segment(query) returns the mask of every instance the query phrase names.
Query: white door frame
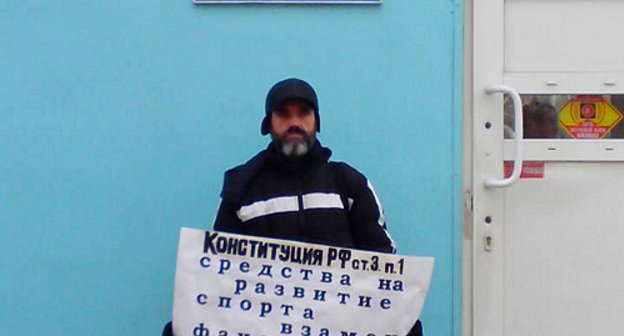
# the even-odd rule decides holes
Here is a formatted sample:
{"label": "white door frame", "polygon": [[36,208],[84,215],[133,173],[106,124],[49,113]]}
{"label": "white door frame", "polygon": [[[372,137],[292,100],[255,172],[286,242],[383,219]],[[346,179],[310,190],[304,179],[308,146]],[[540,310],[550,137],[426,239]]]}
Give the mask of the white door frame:
{"label": "white door frame", "polygon": [[472,219],[473,226],[472,275],[487,274],[487,277],[479,276],[478,281],[472,281],[472,336],[502,335],[504,316],[503,308],[504,288],[502,268],[503,264],[503,227],[502,223],[503,211],[502,189],[486,189],[483,183],[486,179],[502,178],[502,164],[503,150],[502,146],[504,119],[500,109],[503,104],[503,96],[499,94],[486,94],[486,87],[503,83],[504,55],[504,0],[474,0],[472,9],[473,37],[472,63],[473,71],[471,90],[472,98],[472,151],[473,157],[472,168],[472,202],[473,206]]}

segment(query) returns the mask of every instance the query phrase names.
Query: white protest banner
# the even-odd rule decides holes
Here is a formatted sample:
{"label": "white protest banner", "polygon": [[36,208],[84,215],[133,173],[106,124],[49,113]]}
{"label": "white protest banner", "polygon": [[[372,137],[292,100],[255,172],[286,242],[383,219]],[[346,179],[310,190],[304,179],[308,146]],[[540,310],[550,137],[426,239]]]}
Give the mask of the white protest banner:
{"label": "white protest banner", "polygon": [[183,228],[180,237],[175,284],[173,319],[173,328],[175,336],[343,336],[367,336],[406,335],[420,315],[430,283],[434,262],[433,258],[394,255],[320,245]]}

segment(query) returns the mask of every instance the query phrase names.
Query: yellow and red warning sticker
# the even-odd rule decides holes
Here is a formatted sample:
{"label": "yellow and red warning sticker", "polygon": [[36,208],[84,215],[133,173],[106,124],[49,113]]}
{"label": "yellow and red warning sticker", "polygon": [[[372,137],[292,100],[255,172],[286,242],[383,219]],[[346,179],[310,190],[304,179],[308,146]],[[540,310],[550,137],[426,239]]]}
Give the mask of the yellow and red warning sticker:
{"label": "yellow and red warning sticker", "polygon": [[571,99],[559,110],[559,122],[562,128],[572,137],[578,139],[598,139],[602,138],[610,132],[623,118],[622,113],[613,105],[600,95],[582,95]]}

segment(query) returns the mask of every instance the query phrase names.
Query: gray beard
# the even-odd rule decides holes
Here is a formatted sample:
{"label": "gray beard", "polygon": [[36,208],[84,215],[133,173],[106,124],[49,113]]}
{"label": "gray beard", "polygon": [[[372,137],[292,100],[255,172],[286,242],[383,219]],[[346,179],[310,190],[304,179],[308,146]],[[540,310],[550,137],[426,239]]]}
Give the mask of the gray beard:
{"label": "gray beard", "polygon": [[309,149],[309,146],[307,142],[295,143],[287,142],[285,143],[281,143],[281,150],[284,155],[288,157],[299,157],[303,156],[308,153]]}
{"label": "gray beard", "polygon": [[271,133],[272,139],[276,147],[281,153],[287,157],[292,158],[298,158],[303,156],[307,154],[316,142],[316,138],[315,135],[306,135],[303,142],[289,142],[283,141],[277,136],[273,133]]}

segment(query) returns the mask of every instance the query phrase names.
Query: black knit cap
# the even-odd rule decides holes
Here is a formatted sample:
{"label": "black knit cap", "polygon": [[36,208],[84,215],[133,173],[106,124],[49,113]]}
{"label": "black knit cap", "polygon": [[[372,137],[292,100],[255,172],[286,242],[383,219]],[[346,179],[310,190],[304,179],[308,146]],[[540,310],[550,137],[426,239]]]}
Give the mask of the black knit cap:
{"label": "black knit cap", "polygon": [[269,91],[266,98],[265,109],[265,116],[261,124],[261,132],[263,136],[270,132],[272,110],[276,107],[290,99],[300,99],[306,101],[314,109],[316,120],[316,126],[317,132],[320,132],[320,120],[317,95],[311,85],[301,79],[293,78],[289,78],[276,83]]}

